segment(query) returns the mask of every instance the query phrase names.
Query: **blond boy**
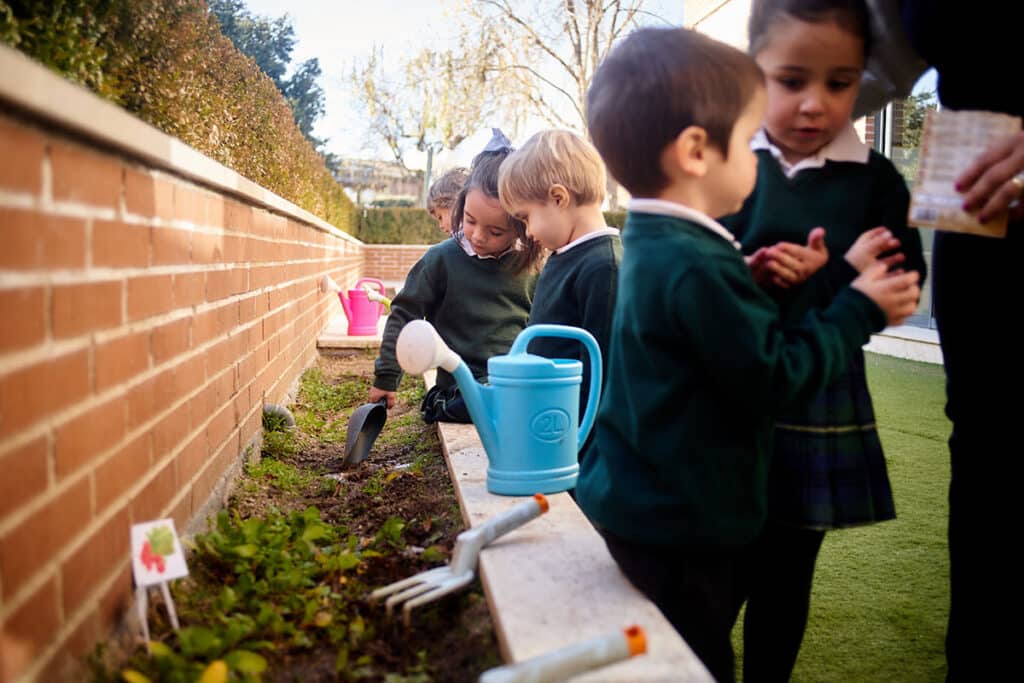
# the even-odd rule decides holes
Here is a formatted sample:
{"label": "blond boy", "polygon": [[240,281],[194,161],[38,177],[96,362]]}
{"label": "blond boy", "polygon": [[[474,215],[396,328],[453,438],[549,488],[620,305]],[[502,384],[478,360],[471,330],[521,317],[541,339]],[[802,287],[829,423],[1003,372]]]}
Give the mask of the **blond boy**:
{"label": "blond boy", "polygon": [[452,209],[459,194],[462,190],[468,177],[468,169],[461,167],[456,167],[439,176],[430,186],[427,199],[427,209],[431,216],[437,221],[439,229],[447,234],[451,234],[451,217]]}
{"label": "blond boy", "polygon": [[[536,134],[503,162],[499,177],[499,196],[505,210],[526,224],[527,235],[551,251],[537,284],[528,324],[552,323],[583,328],[593,335],[606,359],[622,248],[618,229],[607,226],[601,208],[605,196],[606,172],[599,154],[588,141],[568,131],[548,130]],[[578,359],[585,363],[580,407],[588,398],[590,371],[584,350],[577,341],[554,338],[541,338],[531,344],[531,351],[545,357]]]}

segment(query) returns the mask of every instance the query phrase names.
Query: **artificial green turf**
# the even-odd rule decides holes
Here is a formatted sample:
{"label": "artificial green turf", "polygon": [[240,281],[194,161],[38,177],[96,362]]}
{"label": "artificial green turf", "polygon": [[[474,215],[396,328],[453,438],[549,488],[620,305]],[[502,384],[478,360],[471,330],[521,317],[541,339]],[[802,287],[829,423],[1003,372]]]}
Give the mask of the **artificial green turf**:
{"label": "artificial green turf", "polygon": [[[869,382],[896,503],[897,519],[881,524],[827,533],[818,561],[808,626],[792,680],[796,682],[941,681],[945,675],[943,644],[948,607],[948,561],[946,535],[949,462],[947,446],[950,424],[944,414],[944,377],[942,367],[867,353]],[[742,670],[741,616],[733,633],[738,656],[737,673]]]}

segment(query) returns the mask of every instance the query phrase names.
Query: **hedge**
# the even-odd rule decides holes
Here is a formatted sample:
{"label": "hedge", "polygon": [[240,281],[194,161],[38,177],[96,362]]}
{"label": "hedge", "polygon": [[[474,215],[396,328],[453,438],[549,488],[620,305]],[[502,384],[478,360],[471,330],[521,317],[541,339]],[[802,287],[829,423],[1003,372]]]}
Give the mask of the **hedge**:
{"label": "hedge", "polygon": [[[424,208],[365,208],[357,210],[358,218],[355,236],[366,244],[433,244],[442,240],[445,236],[438,228],[436,222]],[[622,228],[625,221],[626,211],[606,211],[603,216],[609,226]]]}
{"label": "hedge", "polygon": [[296,124],[290,107],[272,81],[222,34],[216,18],[202,0],[0,0],[0,39],[70,79],[81,84],[255,182],[329,222],[345,232],[354,233],[354,206]]}
{"label": "hedge", "polygon": [[447,237],[438,227],[437,223],[424,208],[365,208],[357,210],[358,216],[356,237],[367,244],[434,244]]}

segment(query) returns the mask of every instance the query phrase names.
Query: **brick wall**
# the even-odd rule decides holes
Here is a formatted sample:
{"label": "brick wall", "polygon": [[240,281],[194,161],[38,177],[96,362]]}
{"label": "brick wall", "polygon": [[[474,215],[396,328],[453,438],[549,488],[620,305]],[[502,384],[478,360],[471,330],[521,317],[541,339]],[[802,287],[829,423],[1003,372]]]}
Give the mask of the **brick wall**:
{"label": "brick wall", "polygon": [[[62,124],[80,108],[101,107],[86,92],[64,94],[68,85],[41,69],[23,76],[46,86],[64,113],[41,115],[17,97],[38,88],[6,89],[8,52],[0,57],[0,149],[0,682],[70,678],[76,658],[105,636],[127,606],[131,583],[128,556],[129,524],[170,516],[183,531],[220,503],[247,450],[259,444],[262,403],[282,401],[292,383],[316,355],[316,338],[338,306],[332,296],[318,293],[318,278],[328,273],[345,287],[361,274],[364,245],[204,158],[181,166],[172,141],[146,126],[135,137],[156,141],[163,152],[97,142],[89,126],[112,126],[111,138],[131,138],[140,122],[110,107],[99,124],[85,113],[79,127]],[[228,180],[246,191],[225,189]]]}
{"label": "brick wall", "polygon": [[410,268],[420,258],[430,245],[364,245],[364,276],[369,277],[374,277],[387,282],[403,282]]}

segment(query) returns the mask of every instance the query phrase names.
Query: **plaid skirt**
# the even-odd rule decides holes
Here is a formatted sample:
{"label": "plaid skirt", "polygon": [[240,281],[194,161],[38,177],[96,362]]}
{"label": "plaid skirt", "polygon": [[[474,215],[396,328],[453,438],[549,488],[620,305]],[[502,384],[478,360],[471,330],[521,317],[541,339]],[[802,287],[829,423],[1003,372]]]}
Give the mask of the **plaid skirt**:
{"label": "plaid skirt", "polygon": [[896,518],[893,498],[866,378],[863,353],[858,353],[845,372],[804,406],[777,418],[774,435],[774,449],[768,477],[768,516],[774,522],[811,529],[834,529],[867,524]]}

